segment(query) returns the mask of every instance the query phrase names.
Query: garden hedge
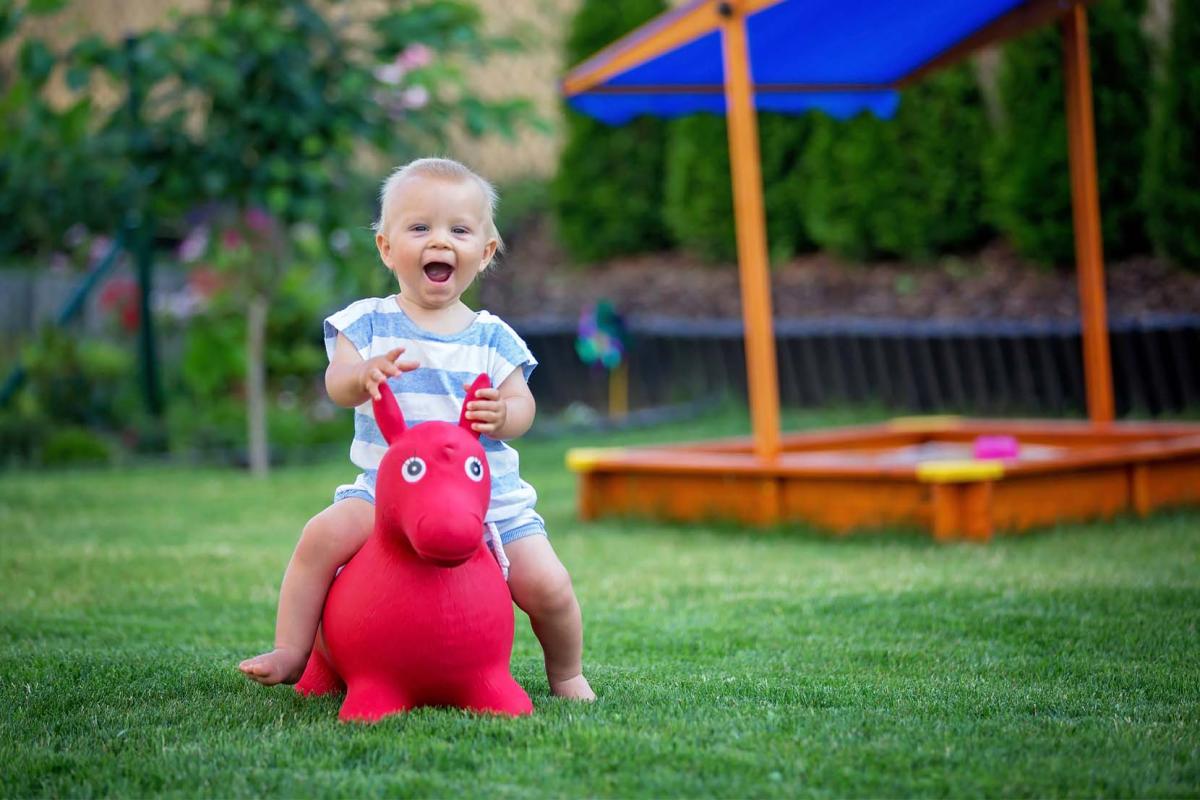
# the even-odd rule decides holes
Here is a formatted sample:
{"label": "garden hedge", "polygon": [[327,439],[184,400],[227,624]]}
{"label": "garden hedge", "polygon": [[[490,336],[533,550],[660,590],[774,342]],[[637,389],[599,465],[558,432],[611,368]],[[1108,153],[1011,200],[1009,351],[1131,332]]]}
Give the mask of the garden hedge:
{"label": "garden hedge", "polygon": [[[665,203],[663,213],[671,233],[683,247],[712,261],[730,261],[736,259],[736,247],[727,131],[724,117],[708,114],[696,114],[671,123],[667,143]],[[759,117],[761,164],[770,253],[773,261],[784,260],[797,253],[812,249],[812,241],[805,227],[803,208],[804,177],[799,169],[813,124],[812,118],[763,113]]]}
{"label": "garden hedge", "polygon": [[884,255],[923,258],[976,245],[986,232],[982,219],[982,154],[988,130],[986,115],[976,76],[970,65],[962,65],[939,73],[904,91],[896,118],[885,122],[865,113],[845,122],[819,116],[803,160],[805,225],[818,246],[855,259]]}
{"label": "garden hedge", "polygon": [[[992,219],[1022,255],[1047,263],[1074,264],[1074,248],[1063,80],[1063,47],[1059,29],[1049,26],[1005,47],[998,83],[1003,118],[988,154],[988,191]],[[1139,24],[1145,9],[1145,0],[1104,0],[1089,8],[1089,37],[1100,199],[1105,256],[1118,257],[1146,250],[1145,220],[1139,197],[1144,158],[1151,75],[1148,42]]]}
{"label": "garden hedge", "polygon": [[[646,116],[619,127],[609,126],[569,109],[565,110],[566,140],[551,189],[558,235],[572,258],[581,262],[592,262],[619,255],[664,249],[670,241],[662,218],[665,122]],[[665,9],[663,0],[585,0],[573,19],[567,41],[567,63],[573,66]]]}
{"label": "garden hedge", "polygon": [[1149,233],[1157,250],[1181,265],[1194,270],[1200,270],[1200,127],[1200,0],[1176,0],[1148,146],[1148,162],[1144,184]]}

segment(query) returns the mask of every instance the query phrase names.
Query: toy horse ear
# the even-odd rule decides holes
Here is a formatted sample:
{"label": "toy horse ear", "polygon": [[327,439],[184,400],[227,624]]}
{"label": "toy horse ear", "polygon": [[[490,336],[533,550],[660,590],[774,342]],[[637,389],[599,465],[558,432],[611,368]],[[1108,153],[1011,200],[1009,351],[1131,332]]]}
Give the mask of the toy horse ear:
{"label": "toy horse ear", "polygon": [[392,391],[387,383],[383,381],[378,387],[381,398],[373,401],[373,409],[376,422],[387,443],[391,444],[402,436],[407,427],[405,420]]}
{"label": "toy horse ear", "polygon": [[473,430],[471,421],[467,419],[467,404],[474,400],[478,389],[491,387],[490,379],[486,373],[481,373],[474,381],[471,385],[464,400],[460,416],[459,426],[466,430],[475,438],[479,438],[480,432]]}

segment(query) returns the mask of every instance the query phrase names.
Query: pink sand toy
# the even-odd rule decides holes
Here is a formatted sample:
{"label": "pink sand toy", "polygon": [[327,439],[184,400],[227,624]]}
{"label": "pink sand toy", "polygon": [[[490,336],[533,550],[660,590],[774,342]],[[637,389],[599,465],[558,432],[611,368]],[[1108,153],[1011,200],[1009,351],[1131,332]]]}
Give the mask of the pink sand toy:
{"label": "pink sand toy", "polygon": [[296,690],[306,695],[348,690],[338,718],[342,720],[372,721],[420,706],[455,706],[481,712],[516,716],[533,713],[530,698],[511,676],[510,662],[514,633],[514,617],[510,593],[500,567],[484,541],[484,518],[490,498],[490,475],[484,451],[466,419],[466,405],[480,388],[489,386],[487,375],[479,375],[467,395],[458,425],[432,421],[408,428],[388,384],[380,384],[381,399],[373,402],[374,416],[389,446],[377,475],[375,527],[369,539],[333,582],[324,607],[320,637]]}
{"label": "pink sand toy", "polygon": [[980,435],[974,440],[973,449],[974,458],[984,460],[1013,459],[1019,455],[1019,445],[1017,439],[1010,435]]}

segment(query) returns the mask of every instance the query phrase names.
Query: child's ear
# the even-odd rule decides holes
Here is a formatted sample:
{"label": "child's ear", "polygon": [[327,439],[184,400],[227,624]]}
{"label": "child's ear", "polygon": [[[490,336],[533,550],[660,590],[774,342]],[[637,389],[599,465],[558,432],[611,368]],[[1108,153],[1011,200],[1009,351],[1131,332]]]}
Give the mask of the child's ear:
{"label": "child's ear", "polygon": [[379,254],[382,261],[389,269],[391,268],[388,260],[390,257],[390,242],[383,232],[381,231],[376,233],[375,242]]}
{"label": "child's ear", "polygon": [[495,238],[490,238],[485,246],[479,271],[482,272],[489,267],[498,249],[498,240]]}

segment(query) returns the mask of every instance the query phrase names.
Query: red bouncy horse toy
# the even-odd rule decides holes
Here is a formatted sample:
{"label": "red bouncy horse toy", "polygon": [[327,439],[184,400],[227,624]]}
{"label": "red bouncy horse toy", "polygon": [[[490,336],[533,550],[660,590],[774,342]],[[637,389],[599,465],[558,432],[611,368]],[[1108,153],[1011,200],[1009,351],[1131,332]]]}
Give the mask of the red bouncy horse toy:
{"label": "red bouncy horse toy", "polygon": [[380,384],[381,399],[373,402],[375,419],[389,446],[377,472],[374,532],[332,583],[323,611],[322,633],[296,689],[306,695],[348,690],[339,715],[340,720],[372,721],[420,706],[456,706],[476,711],[515,716],[532,713],[531,701],[509,672],[515,622],[510,594],[499,565],[483,540],[484,520],[490,497],[490,475],[484,451],[466,418],[466,408],[478,389],[490,385],[486,375],[479,375],[467,394],[458,425],[436,421],[408,427],[388,385]]}

